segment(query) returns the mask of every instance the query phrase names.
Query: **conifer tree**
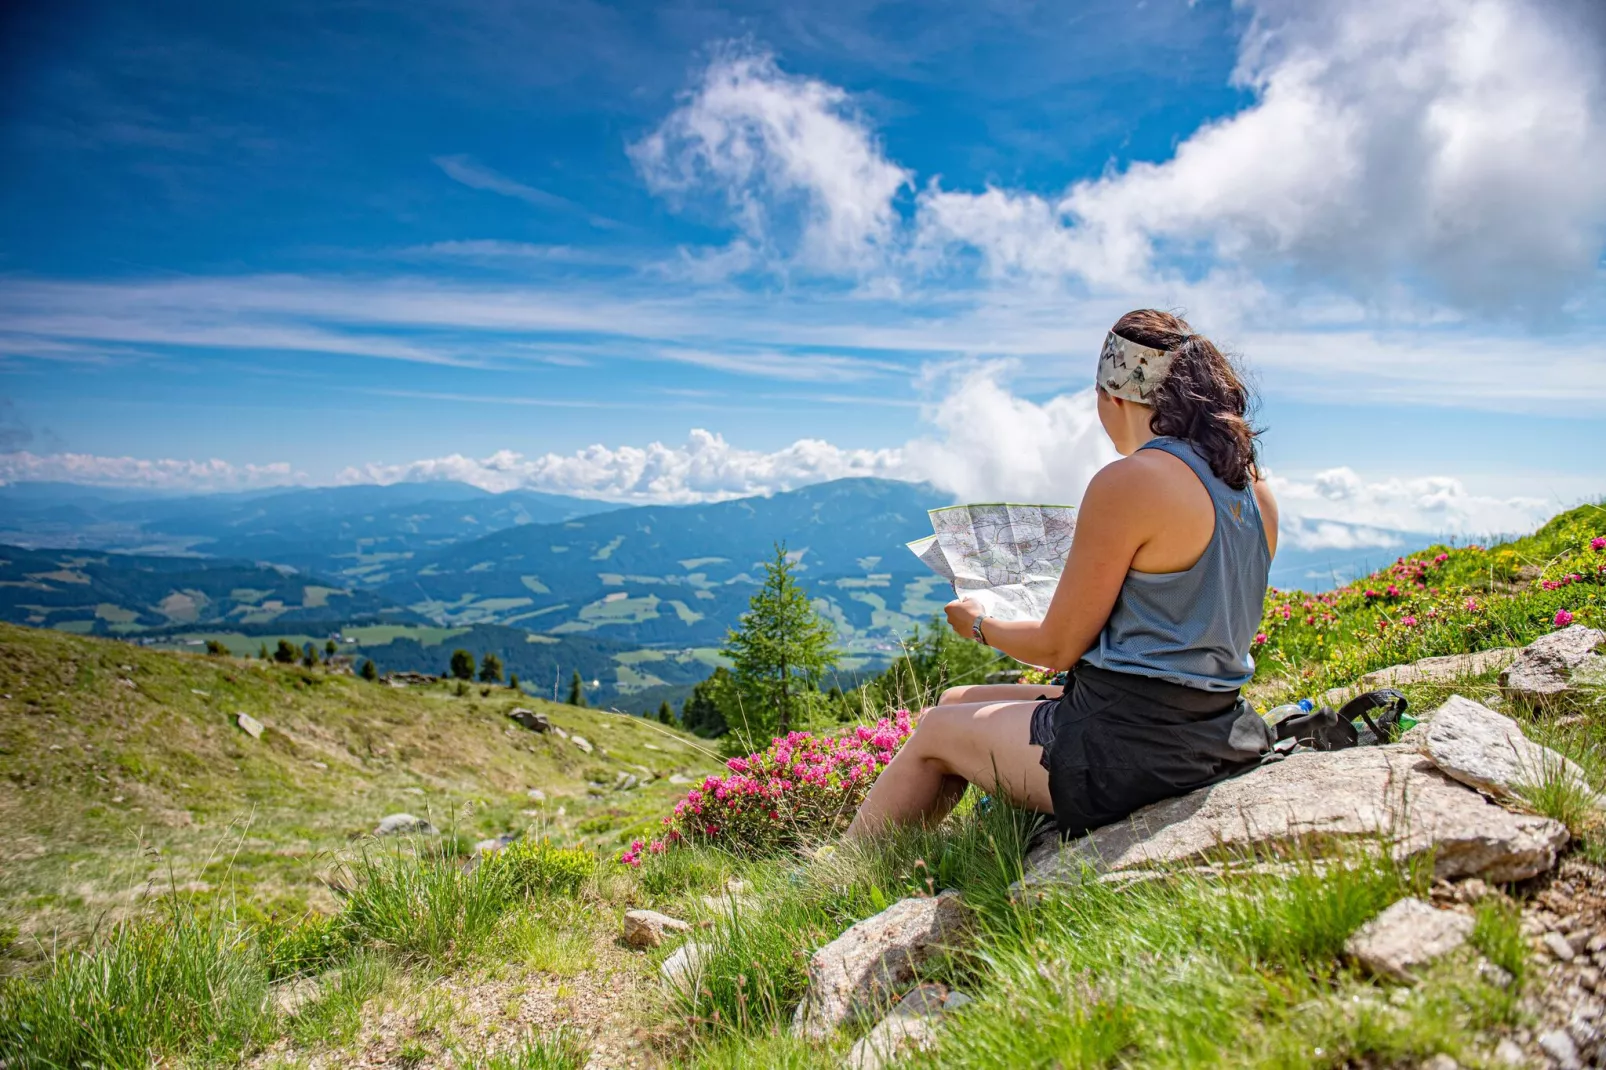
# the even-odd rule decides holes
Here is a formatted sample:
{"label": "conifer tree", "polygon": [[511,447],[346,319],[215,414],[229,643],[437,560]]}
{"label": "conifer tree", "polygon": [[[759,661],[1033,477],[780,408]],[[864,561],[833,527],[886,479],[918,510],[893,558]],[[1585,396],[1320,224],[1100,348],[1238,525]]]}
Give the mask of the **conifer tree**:
{"label": "conifer tree", "polygon": [[259,646],[258,656],[262,661],[270,660],[270,655],[267,644],[264,640]]}
{"label": "conifer tree", "polygon": [[499,683],[503,676],[503,666],[500,657],[494,653],[487,653],[481,663],[479,678],[482,683]]}
{"label": "conifer tree", "polygon": [[366,659],[361,667],[360,674],[363,679],[370,682],[378,680],[378,671],[376,666],[372,659]]}
{"label": "conifer tree", "polygon": [[337,653],[338,649],[338,645],[332,637],[326,640],[325,649],[326,657],[331,657]]}
{"label": "conifer tree", "polygon": [[508,687],[513,690],[517,691],[521,690],[519,678],[516,673],[509,673]]}
{"label": "conifer tree", "polygon": [[733,676],[728,668],[719,665],[708,678],[698,683],[683,704],[681,714],[681,724],[684,729],[705,738],[717,738],[726,734],[732,722],[739,723],[738,712],[740,705]]}
{"label": "conifer tree", "polygon": [[585,685],[580,672],[577,668],[573,674],[567,701],[569,705],[585,708],[588,704],[585,693]]}
{"label": "conifer tree", "polygon": [[278,663],[288,665],[294,663],[298,658],[298,654],[294,646],[287,639],[279,639],[273,658]]}
{"label": "conifer tree", "polygon": [[450,676],[462,681],[470,681],[474,678],[476,666],[474,657],[469,651],[461,648],[454,650],[449,665]]}
{"label": "conifer tree", "polygon": [[664,725],[673,725],[675,720],[673,708],[667,699],[661,703],[658,713],[658,722]]}
{"label": "conifer tree", "polygon": [[818,614],[794,576],[795,565],[782,544],[776,544],[774,559],[765,565],[765,578],[738,627],[729,632],[722,652],[732,660],[735,679],[743,704],[743,720],[734,726],[753,737],[748,740],[755,749],[764,744],[763,734],[784,735],[804,720],[821,676],[836,662],[835,634],[830,624]]}

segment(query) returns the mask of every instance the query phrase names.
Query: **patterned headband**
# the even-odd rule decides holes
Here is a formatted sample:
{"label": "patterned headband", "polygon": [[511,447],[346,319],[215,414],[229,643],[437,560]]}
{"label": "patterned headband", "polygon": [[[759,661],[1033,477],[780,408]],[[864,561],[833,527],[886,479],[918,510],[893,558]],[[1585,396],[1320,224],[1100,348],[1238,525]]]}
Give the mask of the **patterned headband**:
{"label": "patterned headband", "polygon": [[1106,339],[1099,360],[1096,384],[1111,396],[1150,405],[1154,390],[1170,369],[1175,353],[1147,347],[1131,341],[1111,332]]}

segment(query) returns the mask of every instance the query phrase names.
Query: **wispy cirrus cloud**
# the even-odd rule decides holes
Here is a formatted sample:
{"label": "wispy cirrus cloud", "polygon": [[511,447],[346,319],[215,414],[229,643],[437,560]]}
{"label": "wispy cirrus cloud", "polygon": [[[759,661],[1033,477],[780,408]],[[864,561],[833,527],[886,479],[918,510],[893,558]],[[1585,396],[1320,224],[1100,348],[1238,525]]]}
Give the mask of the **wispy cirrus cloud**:
{"label": "wispy cirrus cloud", "polygon": [[449,178],[470,188],[495,193],[520,200],[539,208],[554,209],[581,215],[593,226],[602,229],[613,229],[621,225],[616,221],[593,213],[574,201],[516,180],[463,155],[436,156],[433,161]]}

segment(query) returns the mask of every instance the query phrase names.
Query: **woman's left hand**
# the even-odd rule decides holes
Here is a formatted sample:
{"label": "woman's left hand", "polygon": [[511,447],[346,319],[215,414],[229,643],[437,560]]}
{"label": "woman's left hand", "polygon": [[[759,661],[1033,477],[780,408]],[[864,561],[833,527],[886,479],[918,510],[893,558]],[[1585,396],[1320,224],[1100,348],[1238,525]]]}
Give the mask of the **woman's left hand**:
{"label": "woman's left hand", "polygon": [[945,607],[945,614],[950,625],[959,636],[966,639],[974,639],[973,629],[975,622],[983,614],[980,605],[972,599],[962,598],[949,602]]}

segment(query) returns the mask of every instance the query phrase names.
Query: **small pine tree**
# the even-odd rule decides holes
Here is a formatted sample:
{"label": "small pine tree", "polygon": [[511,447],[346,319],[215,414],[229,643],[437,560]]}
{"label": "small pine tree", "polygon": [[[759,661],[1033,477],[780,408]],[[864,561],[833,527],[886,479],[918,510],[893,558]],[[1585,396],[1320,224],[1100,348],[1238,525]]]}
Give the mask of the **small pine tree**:
{"label": "small pine tree", "polygon": [[326,657],[331,657],[337,653],[338,649],[338,645],[332,637],[326,640],[325,649],[325,653]]}
{"label": "small pine tree", "polygon": [[483,658],[479,674],[479,678],[482,683],[496,683],[501,681],[503,674],[503,668],[502,661],[496,653],[487,653]]}
{"label": "small pine tree", "polygon": [[271,656],[267,645],[264,640],[259,646],[258,655],[260,659],[265,661],[270,660]]}
{"label": "small pine tree", "polygon": [[585,708],[588,705],[585,692],[585,685],[580,672],[577,668],[573,674],[567,701],[569,705]]}
{"label": "small pine tree", "polygon": [[228,648],[221,642],[217,640],[207,640],[205,646],[206,651],[209,655],[218,656],[229,654]]}
{"label": "small pine tree", "polygon": [[704,738],[716,738],[726,734],[732,722],[739,723],[740,704],[733,676],[728,668],[719,665],[708,678],[698,683],[682,707],[680,722],[684,729]]}
{"label": "small pine tree", "polygon": [[375,664],[372,659],[366,659],[361,667],[360,674],[363,679],[370,682],[377,681],[379,673]]}
{"label": "small pine tree", "polygon": [[318,652],[312,643],[308,642],[304,647],[302,653],[302,663],[304,667],[309,669],[315,667],[319,662]]}
{"label": "small pine tree", "polygon": [[294,645],[285,639],[279,639],[273,657],[277,663],[288,665],[295,663],[298,659],[298,653]]}
{"label": "small pine tree", "polygon": [[460,648],[453,651],[450,661],[450,676],[462,681],[470,681],[474,678],[476,666],[474,657],[469,651]]}
{"label": "small pine tree", "polygon": [[674,724],[675,718],[673,709],[668,700],[664,700],[661,704],[658,713],[658,719],[659,723],[667,726]]}
{"label": "small pine tree", "polygon": [[520,691],[520,683],[518,675],[515,673],[509,673],[508,686],[511,690]]}
{"label": "small pine tree", "polygon": [[795,567],[783,544],[776,544],[773,560],[765,564],[765,579],[737,628],[729,632],[722,651],[732,662],[746,717],[743,725],[755,737],[749,741],[756,749],[771,735],[784,736],[807,714],[822,675],[836,662],[835,633],[830,624],[820,616],[793,575]]}

